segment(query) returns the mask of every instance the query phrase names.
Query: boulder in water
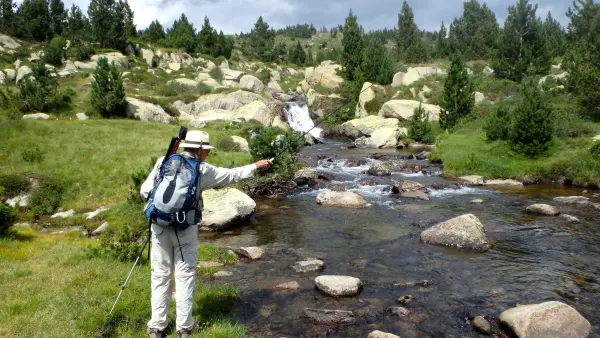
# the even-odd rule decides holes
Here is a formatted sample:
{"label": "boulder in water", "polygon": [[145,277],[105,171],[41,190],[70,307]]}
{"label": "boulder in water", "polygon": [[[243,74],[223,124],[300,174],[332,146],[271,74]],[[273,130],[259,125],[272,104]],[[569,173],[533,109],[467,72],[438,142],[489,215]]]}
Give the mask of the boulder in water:
{"label": "boulder in water", "polygon": [[560,217],[564,219],[569,224],[579,224],[580,222],[578,218],[567,214],[561,214]]}
{"label": "boulder in water", "polygon": [[263,249],[259,247],[242,247],[236,250],[237,254],[250,259],[252,260],[256,260],[261,259],[264,253]]}
{"label": "boulder in water", "polygon": [[477,217],[471,214],[466,214],[438,224],[422,232],[420,236],[421,241],[428,244],[444,245],[445,246],[469,249],[481,252],[489,251],[489,246],[483,225]]}
{"label": "boulder in water", "polygon": [[295,263],[292,267],[296,272],[302,273],[311,272],[315,272],[320,271],[324,269],[324,262],[320,260],[312,259],[313,260],[300,261]]}
{"label": "boulder in water", "polygon": [[256,206],[254,200],[239,190],[232,188],[226,188],[215,190],[207,190],[203,192],[204,209],[203,210],[203,218],[201,224],[202,230],[217,231],[224,230],[248,219],[254,213]]}
{"label": "boulder in water", "polygon": [[318,194],[316,201],[318,205],[329,206],[345,207],[354,208],[363,208],[367,206],[367,201],[361,196],[353,192],[344,192],[326,191]]}
{"label": "boulder in water", "polygon": [[362,287],[362,282],[358,278],[346,276],[324,275],[315,278],[315,284],[318,289],[327,295],[336,297],[353,296],[357,295],[360,291]]}
{"label": "boulder in water", "polygon": [[553,198],[553,201],[570,205],[583,204],[589,204],[590,202],[589,198],[582,196],[570,196],[566,197],[557,197]]}
{"label": "boulder in water", "polygon": [[275,286],[274,288],[277,289],[291,291],[300,289],[300,287],[299,283],[295,281],[290,281],[292,282],[283,283]]}
{"label": "boulder in water", "polygon": [[566,304],[556,301],[551,301],[539,304],[524,305],[504,311],[500,316],[500,322],[510,329],[518,338],[557,337],[582,338],[588,337],[592,325],[576,310]]}
{"label": "boulder in water", "polygon": [[523,187],[524,185],[520,182],[515,180],[509,179],[503,179],[505,180],[500,179],[496,179],[494,180],[488,180],[484,182],[484,185],[489,186],[496,186],[517,187]]}
{"label": "boulder in water", "polygon": [[404,166],[404,162],[396,160],[389,160],[385,161],[377,162],[371,166],[367,172],[369,175],[376,176],[389,176],[393,172],[399,171]]}
{"label": "boulder in water", "polygon": [[527,207],[526,210],[527,212],[540,215],[549,216],[556,216],[560,214],[554,207],[546,204],[535,204]]}
{"label": "boulder in water", "polygon": [[472,327],[477,331],[484,334],[490,334],[492,330],[491,324],[482,316],[475,316],[471,322]]}
{"label": "boulder in water", "polygon": [[423,184],[412,181],[404,180],[396,182],[392,188],[392,193],[400,197],[405,198],[412,199],[416,199],[428,201],[429,197],[427,193],[427,190]]}
{"label": "boulder in water", "polygon": [[480,186],[484,185],[484,180],[482,176],[475,175],[471,175],[469,176],[465,176],[459,177],[463,184],[470,186]]}
{"label": "boulder in water", "polygon": [[332,325],[334,324],[339,325],[351,325],[355,324],[356,320],[353,312],[349,311],[335,310],[326,310],[305,308],[304,313],[304,317],[310,320],[321,324]]}

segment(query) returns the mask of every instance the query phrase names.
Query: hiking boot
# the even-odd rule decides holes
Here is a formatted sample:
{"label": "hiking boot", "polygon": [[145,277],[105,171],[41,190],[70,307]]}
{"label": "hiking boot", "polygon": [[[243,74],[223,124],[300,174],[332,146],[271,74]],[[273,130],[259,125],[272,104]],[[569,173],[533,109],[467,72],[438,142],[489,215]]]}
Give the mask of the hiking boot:
{"label": "hiking boot", "polygon": [[190,338],[192,334],[192,330],[182,329],[178,331],[177,332],[177,337],[180,338]]}
{"label": "hiking boot", "polygon": [[165,337],[164,332],[159,330],[155,328],[147,328],[147,333],[149,338],[161,338]]}

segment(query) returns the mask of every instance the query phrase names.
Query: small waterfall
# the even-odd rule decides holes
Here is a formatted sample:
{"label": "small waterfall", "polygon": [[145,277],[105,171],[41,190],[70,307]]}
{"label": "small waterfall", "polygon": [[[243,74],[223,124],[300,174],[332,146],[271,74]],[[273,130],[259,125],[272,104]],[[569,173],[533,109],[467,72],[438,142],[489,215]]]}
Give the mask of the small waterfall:
{"label": "small waterfall", "polygon": [[315,127],[315,124],[311,118],[309,113],[308,106],[303,102],[286,102],[286,108],[284,109],[288,124],[293,130],[301,132],[306,132],[310,130],[310,134],[316,139],[321,139],[322,129],[318,127],[311,130],[311,128]]}

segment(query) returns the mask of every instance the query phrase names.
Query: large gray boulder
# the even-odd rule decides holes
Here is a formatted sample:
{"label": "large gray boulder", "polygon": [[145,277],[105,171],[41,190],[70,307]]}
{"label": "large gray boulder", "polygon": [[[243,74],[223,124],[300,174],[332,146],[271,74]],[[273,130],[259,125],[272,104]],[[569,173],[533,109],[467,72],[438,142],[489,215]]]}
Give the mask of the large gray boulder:
{"label": "large gray boulder", "polygon": [[204,203],[203,216],[201,227],[203,230],[216,231],[221,231],[236,225],[248,219],[254,213],[256,206],[254,200],[240,190],[233,188],[226,188],[217,190],[211,189],[203,192],[203,199]]}
{"label": "large gray boulder", "polygon": [[129,68],[129,64],[127,56],[123,55],[122,53],[116,52],[109,52],[111,53],[106,53],[98,55],[91,56],[91,60],[97,63],[100,59],[101,58],[105,58],[107,59],[109,63],[114,63],[118,67],[122,69],[126,69]]}
{"label": "large gray boulder", "polygon": [[344,81],[342,77],[337,74],[337,71],[341,69],[341,65],[334,64],[330,61],[323,61],[320,66],[314,67],[310,67],[305,70],[305,81],[311,86],[321,86],[329,88],[338,88]]}
{"label": "large gray boulder", "polygon": [[361,196],[353,192],[345,192],[325,191],[320,193],[319,193],[316,199],[317,204],[325,206],[332,206],[354,208],[363,208],[367,206],[367,201]]}
{"label": "large gray boulder", "polygon": [[319,93],[313,89],[309,88],[306,94],[307,101],[311,111],[321,117],[328,113],[337,109],[343,104],[344,98],[337,94],[333,94],[325,95]]}
{"label": "large gray boulder", "polygon": [[241,71],[237,71],[229,69],[225,69],[221,68],[222,73],[223,75],[223,79],[226,80],[232,81],[239,82],[241,79],[245,74],[245,73]]}
{"label": "large gray boulder", "polygon": [[241,77],[240,82],[240,87],[243,89],[249,90],[255,93],[260,93],[264,91],[265,87],[263,83],[257,78],[251,75],[245,75]]}
{"label": "large gray boulder", "polygon": [[344,123],[340,126],[340,131],[346,136],[352,139],[356,139],[362,136],[371,136],[376,129],[385,128],[397,128],[399,123],[398,119],[394,118],[383,118],[383,117],[371,115],[363,118],[355,119],[351,120]]}
{"label": "large gray boulder", "polygon": [[367,338],[401,338],[398,336],[393,334],[380,331],[377,330],[375,331],[370,332]]}
{"label": "large gray boulder", "polygon": [[32,71],[30,67],[26,65],[22,65],[24,66],[19,67],[17,72],[16,81],[17,84],[28,75],[32,74]]}
{"label": "large gray boulder", "polygon": [[248,142],[245,138],[237,136],[231,136],[232,139],[234,143],[236,143],[239,147],[240,151],[245,152],[249,152],[249,146]]}
{"label": "large gray boulder", "polygon": [[3,48],[8,49],[10,50],[15,49],[21,46],[17,41],[10,37],[9,36],[0,34],[0,44]]}
{"label": "large gray boulder", "polygon": [[243,90],[239,90],[235,92],[226,94],[211,94],[202,96],[196,101],[187,104],[177,100],[173,105],[177,108],[189,114],[198,116],[204,112],[217,109],[233,111],[250,103],[258,101],[264,103],[272,111],[278,110],[274,100],[270,100],[260,95]]}
{"label": "large gray boulder", "polygon": [[439,106],[430,104],[423,104],[418,101],[412,100],[391,100],[385,103],[384,103],[379,112],[378,115],[385,118],[396,118],[402,121],[405,120],[409,120],[414,114],[414,110],[421,105],[424,110],[428,113],[430,120],[435,121],[439,120],[439,117],[441,109]]}
{"label": "large gray boulder", "polygon": [[477,217],[471,214],[466,214],[438,224],[422,232],[420,236],[421,241],[428,244],[442,245],[451,247],[464,248],[482,252],[489,250],[489,246],[483,225]]}
{"label": "large gray boulder", "polygon": [[75,61],[74,64],[78,69],[89,70],[93,70],[97,67],[97,63],[96,61],[92,61],[86,62]]}
{"label": "large gray boulder", "polygon": [[330,296],[336,297],[353,296],[357,295],[360,291],[362,287],[362,283],[360,279],[353,277],[346,276],[328,275],[323,275],[315,278],[315,286],[321,291],[326,294]]}
{"label": "large gray boulder", "polygon": [[544,302],[546,303],[519,306],[502,312],[499,319],[507,327],[519,338],[538,338],[557,337],[582,338],[589,336],[591,325],[579,312],[568,305],[557,301]]}
{"label": "large gray boulder", "polygon": [[141,55],[142,57],[146,62],[149,67],[154,67],[158,64],[159,60],[159,59],[153,51],[149,49],[146,49],[142,48],[141,51]]}
{"label": "large gray boulder", "polygon": [[459,180],[464,184],[470,186],[482,186],[486,183],[485,182],[483,177],[478,175],[468,175],[470,176],[465,176],[459,177]]}
{"label": "large gray boulder", "polygon": [[362,88],[360,93],[358,102],[356,107],[355,116],[359,118],[364,117],[369,115],[365,107],[366,104],[376,98],[377,90],[384,91],[383,87],[379,86],[380,85],[375,85],[369,82],[365,82]]}
{"label": "large gray boulder", "polygon": [[385,127],[377,129],[368,137],[363,136],[355,140],[356,146],[360,147],[373,148],[377,149],[382,148],[395,148],[398,142],[398,138],[402,135],[406,135],[407,131],[407,128],[391,127]]}
{"label": "large gray boulder", "polygon": [[141,121],[148,122],[155,122],[169,124],[174,118],[167,114],[163,108],[157,105],[150,103],[134,98],[126,98],[127,104],[127,116],[134,118]]}

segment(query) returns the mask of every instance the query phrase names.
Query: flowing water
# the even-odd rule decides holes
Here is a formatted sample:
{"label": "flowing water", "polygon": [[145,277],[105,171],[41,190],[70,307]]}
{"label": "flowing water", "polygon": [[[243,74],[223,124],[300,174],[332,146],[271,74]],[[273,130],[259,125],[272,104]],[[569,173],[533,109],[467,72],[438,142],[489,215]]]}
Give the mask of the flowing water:
{"label": "flowing water", "polygon": [[315,138],[320,139],[321,137],[322,129],[318,127],[315,127],[315,124],[311,118],[309,110],[308,105],[304,103],[288,102],[284,110],[286,117],[288,123],[293,130],[301,132],[307,132]]}
{"label": "flowing water", "polygon": [[[346,158],[363,157],[382,150],[346,149],[347,144],[329,141],[303,150],[317,169],[334,176],[327,189],[356,191],[368,200],[370,206],[361,210],[318,206],[315,201],[318,190],[301,189],[279,200],[258,200],[256,216],[243,227],[223,234],[203,234],[200,238],[222,247],[261,246],[267,252],[260,261],[242,262],[232,268],[234,276],[213,283],[233,282],[239,287],[242,293],[234,316],[248,327],[249,335],[262,337],[364,337],[374,329],[395,333],[403,337],[443,337],[448,334],[458,337],[477,337],[467,320],[469,315],[490,315],[495,318],[504,310],[516,305],[558,300],[573,306],[595,326],[600,325],[600,214],[588,207],[559,205],[551,201],[554,196],[582,195],[582,189],[547,186],[529,186],[517,189],[467,188],[430,191],[430,202],[391,198],[389,188],[393,180],[410,179],[427,185],[447,182],[437,174],[394,174],[363,186],[365,179],[374,179],[364,174],[373,160],[359,167],[347,167]],[[424,228],[466,213],[475,214],[484,225],[493,248],[485,254],[420,243],[419,234]],[[314,278],[321,274],[357,276],[365,283],[362,292],[357,297],[331,298],[314,289]],[[329,327],[308,322],[303,317],[304,308],[351,310],[357,315],[357,323],[351,326]],[[560,211],[578,217],[582,224],[568,225],[563,218],[534,216],[524,213],[524,207],[534,203],[548,203],[559,207]],[[325,271],[318,273],[296,273],[290,266],[297,261],[317,257],[326,263]],[[403,321],[385,311],[390,306],[400,306],[394,300],[405,295],[412,295],[415,300],[405,306],[414,314]],[[272,286],[295,280],[302,286],[298,291],[277,291]],[[394,283],[403,283],[428,279],[432,284],[427,287],[395,287]],[[484,199],[484,204],[470,204],[474,198]],[[390,149],[389,154],[403,154]]]}

